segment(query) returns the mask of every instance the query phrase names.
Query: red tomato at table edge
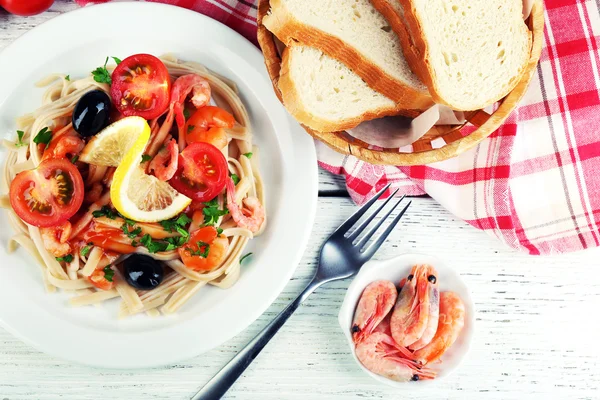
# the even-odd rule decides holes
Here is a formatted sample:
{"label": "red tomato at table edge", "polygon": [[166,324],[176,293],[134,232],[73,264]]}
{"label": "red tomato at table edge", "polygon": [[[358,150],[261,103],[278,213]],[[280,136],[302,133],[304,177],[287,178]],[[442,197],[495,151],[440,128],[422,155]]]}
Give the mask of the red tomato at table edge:
{"label": "red tomato at table edge", "polygon": [[[9,197],[12,208],[22,220],[33,226],[42,227],[56,226],[72,217],[82,205],[84,197],[84,185],[82,177],[76,166],[65,158],[44,160],[36,169],[23,171],[16,175],[10,185]],[[54,195],[52,189],[59,190],[65,190],[65,198]],[[41,212],[31,209],[36,206],[46,208],[47,212]],[[66,198],[66,204],[61,204]],[[57,178],[61,176],[61,183]],[[38,189],[33,193],[34,188]]]}
{"label": "red tomato at table edge", "polygon": [[8,12],[12,14],[23,16],[30,16],[38,14],[43,12],[50,8],[54,2],[54,0],[29,0],[25,1],[21,0],[0,0],[0,7],[4,8]]}
{"label": "red tomato at table edge", "polygon": [[161,60],[151,54],[135,54],[124,59],[114,70],[111,76],[111,96],[113,104],[123,116],[139,116],[148,120],[154,119],[164,113],[169,105],[170,100],[171,82],[168,70]]}

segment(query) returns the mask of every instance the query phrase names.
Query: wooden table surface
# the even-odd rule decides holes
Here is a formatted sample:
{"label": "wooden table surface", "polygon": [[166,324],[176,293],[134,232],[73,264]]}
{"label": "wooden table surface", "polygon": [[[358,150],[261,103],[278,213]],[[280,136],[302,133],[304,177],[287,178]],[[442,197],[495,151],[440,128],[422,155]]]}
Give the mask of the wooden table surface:
{"label": "wooden table surface", "polygon": [[[400,391],[382,386],[364,374],[354,362],[337,323],[337,314],[349,281],[337,282],[320,289],[302,306],[229,392],[226,399],[286,400],[327,399],[472,399],[600,399],[600,325],[597,318],[600,307],[600,250],[594,249],[579,253],[548,257],[532,257],[509,250],[499,242],[451,215],[431,198],[414,198],[412,207],[377,257],[383,259],[408,251],[438,255],[459,271],[471,289],[477,312],[475,340],[468,359],[451,378],[426,389]],[[89,368],[67,362],[38,352],[0,328],[0,400],[35,399],[71,399],[75,400],[120,399],[187,399],[214,374],[277,313],[298,294],[314,272],[316,255],[321,242],[356,208],[345,194],[343,181],[321,171],[319,207],[310,243],[292,280],[269,310],[246,330],[222,346],[186,362],[168,367],[124,372]],[[0,14],[0,49],[33,27],[59,14],[77,8],[72,2],[58,1],[49,11],[38,16],[25,18]]]}

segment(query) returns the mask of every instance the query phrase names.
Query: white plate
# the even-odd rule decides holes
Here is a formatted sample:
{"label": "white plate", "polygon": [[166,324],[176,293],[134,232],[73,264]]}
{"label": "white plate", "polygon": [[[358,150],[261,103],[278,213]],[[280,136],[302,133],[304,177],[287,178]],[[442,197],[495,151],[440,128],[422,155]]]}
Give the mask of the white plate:
{"label": "white plate", "polygon": [[68,294],[45,294],[38,266],[22,250],[8,256],[6,244],[12,232],[4,212],[0,213],[0,287],[0,320],[6,329],[37,348],[55,356],[94,366],[118,368],[148,367],[175,363],[202,353],[223,343],[247,327],[274,301],[294,272],[309,238],[316,208],[318,181],[316,155],[313,142],[287,114],[275,97],[259,50],[241,36],[223,25],[198,13],[171,6],[149,3],[115,3],[84,8],[55,18],[28,32],[3,51],[0,60],[0,136],[13,139],[15,130],[15,117],[34,110],[40,105],[42,89],[34,89],[34,82],[51,72],[82,76],[103,64],[106,56],[124,57],[143,52],[158,55],[170,52],[182,59],[197,61],[235,81],[239,86],[241,96],[249,111],[257,144],[261,149],[260,160],[267,196],[268,227],[264,235],[251,241],[250,249],[255,255],[243,266],[240,281],[228,291],[212,287],[201,290],[176,316],[151,318],[141,315],[131,319],[116,320],[117,301],[102,308],[88,307],[73,309],[67,306]]}
{"label": "white plate", "polygon": [[[432,385],[440,380],[448,377],[452,371],[457,368],[469,351],[473,336],[475,319],[475,312],[469,291],[459,274],[436,257],[419,254],[406,254],[383,261],[370,261],[363,266],[349,287],[340,310],[338,320],[350,347],[351,352],[356,362],[365,373],[380,382],[398,388],[403,388],[411,390]],[[461,298],[465,307],[465,325],[456,341],[441,358],[441,363],[428,366],[437,372],[437,377],[433,380],[424,380],[416,382],[397,382],[373,373],[364,367],[357,358],[354,351],[355,346],[352,338],[351,329],[354,313],[362,292],[367,285],[377,280],[390,280],[396,284],[403,278],[408,276],[412,267],[417,264],[428,264],[434,266],[438,272],[439,291],[453,291]]]}

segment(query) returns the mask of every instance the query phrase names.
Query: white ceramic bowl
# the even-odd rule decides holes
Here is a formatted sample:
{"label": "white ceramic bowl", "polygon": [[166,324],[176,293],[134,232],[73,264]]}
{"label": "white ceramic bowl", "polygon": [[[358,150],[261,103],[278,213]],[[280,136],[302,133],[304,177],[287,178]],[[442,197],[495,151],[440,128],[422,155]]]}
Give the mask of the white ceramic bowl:
{"label": "white ceramic bowl", "polygon": [[[370,261],[364,265],[349,287],[339,313],[338,320],[356,362],[364,372],[378,381],[397,388],[415,388],[433,384],[438,381],[447,377],[463,360],[469,351],[474,330],[474,320],[475,312],[469,291],[459,274],[436,257],[418,254],[405,254],[391,259],[380,261]],[[438,272],[438,280],[440,292],[445,291],[452,291],[458,294],[464,303],[465,307],[465,325],[457,340],[441,358],[441,363],[434,364],[427,366],[437,372],[437,377],[433,380],[426,380],[405,383],[394,381],[371,372],[362,365],[355,355],[355,348],[351,332],[352,322],[356,306],[365,287],[373,281],[384,279],[392,281],[396,284],[403,278],[408,276],[414,264],[428,264],[434,266]]]}

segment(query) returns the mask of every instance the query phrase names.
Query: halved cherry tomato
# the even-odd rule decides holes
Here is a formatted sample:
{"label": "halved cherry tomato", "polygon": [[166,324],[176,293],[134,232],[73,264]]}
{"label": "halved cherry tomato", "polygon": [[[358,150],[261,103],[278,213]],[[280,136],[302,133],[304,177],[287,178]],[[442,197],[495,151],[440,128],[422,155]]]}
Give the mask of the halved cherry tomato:
{"label": "halved cherry tomato", "polygon": [[179,161],[177,173],[169,182],[173,188],[195,201],[202,202],[206,202],[211,200],[223,191],[228,175],[227,161],[221,151],[211,144],[205,143],[192,143],[183,150],[179,157]]}
{"label": "halved cherry tomato", "polygon": [[114,104],[118,111],[125,116],[139,116],[149,120],[160,116],[167,108],[169,104],[171,83],[169,73],[162,61],[150,54],[137,54],[126,58],[116,67],[112,74],[111,96]]}
{"label": "halved cherry tomato", "polygon": [[223,128],[232,128],[235,123],[234,117],[226,111],[218,107],[212,106],[206,106],[198,109],[190,118],[186,123],[184,131],[187,134],[186,139],[187,143],[201,142],[209,143],[220,149],[227,145],[227,136]]}
{"label": "halved cherry tomato", "polygon": [[4,8],[7,11],[13,14],[23,16],[28,16],[35,15],[47,10],[54,2],[54,0],[0,0],[0,6]]}
{"label": "halved cherry tomato", "polygon": [[65,158],[60,159],[49,159],[41,162],[36,169],[24,171],[16,175],[10,186],[10,200],[12,208],[23,221],[38,227],[46,227],[55,226],[67,220],[77,212],[82,204],[84,196],[84,186],[82,177],[76,166]]}
{"label": "halved cherry tomato", "polygon": [[229,241],[224,235],[218,235],[216,228],[213,226],[207,226],[197,230],[192,233],[188,243],[178,249],[179,254],[186,267],[195,271],[211,271],[217,267],[222,263],[226,256],[229,245]]}
{"label": "halved cherry tomato", "polygon": [[96,287],[102,290],[109,290],[113,288],[115,283],[113,277],[113,281],[107,280],[105,276],[106,274],[103,267],[101,268],[97,268],[87,279]]}

